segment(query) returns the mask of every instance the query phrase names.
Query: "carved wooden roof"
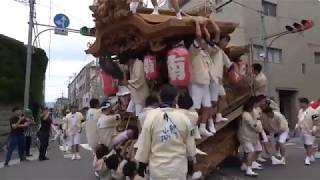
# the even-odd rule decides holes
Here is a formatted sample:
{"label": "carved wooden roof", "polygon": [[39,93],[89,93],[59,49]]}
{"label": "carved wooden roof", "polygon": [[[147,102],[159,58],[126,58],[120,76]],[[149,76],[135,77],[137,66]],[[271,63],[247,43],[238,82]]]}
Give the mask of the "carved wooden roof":
{"label": "carved wooden roof", "polygon": [[[96,6],[92,6],[89,8],[93,11],[96,25],[96,40],[94,43],[86,52],[96,57],[118,54],[127,51],[138,51],[138,52],[150,47],[154,51],[162,49],[166,46],[165,40],[168,38],[178,37],[185,38],[193,38],[195,35],[195,25],[191,17],[185,17],[181,20],[176,19],[174,11],[160,11],[160,15],[151,15],[152,9],[142,8],[139,9],[137,14],[132,14],[129,10],[126,0],[100,0],[101,2]],[[222,34],[229,34],[233,32],[238,25],[237,23],[223,22],[217,22],[217,23],[221,29]],[[209,31],[213,34],[213,27],[209,27]]]}

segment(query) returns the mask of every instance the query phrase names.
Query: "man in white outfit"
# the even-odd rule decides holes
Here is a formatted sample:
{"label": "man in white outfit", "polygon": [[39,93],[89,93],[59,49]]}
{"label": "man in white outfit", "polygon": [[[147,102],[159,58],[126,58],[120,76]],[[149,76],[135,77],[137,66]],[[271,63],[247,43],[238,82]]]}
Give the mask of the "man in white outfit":
{"label": "man in white outfit", "polygon": [[299,105],[301,109],[299,110],[298,121],[296,128],[300,129],[302,136],[302,137],[306,152],[305,165],[311,165],[311,163],[315,161],[314,153],[313,147],[315,139],[315,134],[317,130],[317,126],[319,123],[319,115],[316,110],[309,106],[310,102],[307,98],[300,98],[299,101]]}
{"label": "man in white outfit", "polygon": [[274,158],[276,157],[272,156],[272,164],[277,165],[277,164],[281,164],[285,165],[286,164],[285,157],[286,154],[285,149],[285,144],[287,140],[289,133],[288,121],[287,120],[284,115],[283,115],[278,111],[274,110],[270,107],[268,107],[263,110],[262,120],[264,128],[268,130],[272,137],[277,134],[276,143],[276,151],[280,151],[280,155],[281,157],[280,161]]}
{"label": "man in white outfit", "polygon": [[80,136],[81,136],[80,134],[82,130],[82,126],[81,121],[84,119],[81,113],[79,112],[77,112],[77,106],[72,106],[71,109],[71,113],[66,116],[66,123],[65,121],[66,131],[68,140],[68,145],[71,146],[73,155],[72,158],[72,160],[78,159],[82,159],[81,158],[79,154]]}
{"label": "man in white outfit", "polygon": [[226,93],[223,84],[223,75],[225,67],[228,71],[233,67],[232,63],[229,58],[225,53],[223,50],[216,46],[217,47],[211,47],[213,48],[215,52],[211,53],[210,54],[212,62],[212,65],[210,69],[210,73],[212,77],[212,82],[211,80],[210,86],[211,100],[213,104],[213,107],[217,108],[216,112],[216,122],[228,121],[228,119],[223,117],[222,116],[223,104],[226,103]]}
{"label": "man in white outfit", "polygon": [[131,100],[128,106],[127,111],[133,113],[137,116],[142,112],[145,105],[145,101],[149,94],[149,89],[145,78],[144,71],[144,65],[142,61],[138,59],[136,59],[130,58],[126,63],[128,66],[130,74],[130,80],[125,80],[121,83],[129,88],[131,95]]}
{"label": "man in white outfit", "polygon": [[[190,48],[190,52],[192,57],[192,81],[189,87],[189,93],[192,98],[193,102],[193,109],[195,109],[199,112],[201,111],[199,119],[200,125],[199,131],[201,136],[207,137],[212,136],[216,131],[214,125],[213,120],[209,118],[212,105],[210,99],[211,100],[209,87],[211,79],[210,74],[210,68],[212,63],[208,51],[208,45],[204,39],[199,39],[194,41]],[[208,125],[209,132],[206,128],[208,121]]]}
{"label": "man in white outfit", "polygon": [[193,135],[194,134],[191,122],[181,110],[173,108],[175,103],[174,103],[177,95],[177,91],[172,85],[165,85],[160,92],[161,106],[157,109],[151,110],[148,114],[144,123],[140,137],[140,143],[135,158],[139,163],[138,176],[145,177],[146,168],[149,164],[150,179],[159,180],[159,179],[174,180],[186,180],[188,171],[188,165],[193,166],[193,159],[196,154],[196,147]]}
{"label": "man in white outfit", "polygon": [[252,65],[252,71],[254,76],[253,83],[254,92],[255,96],[264,95],[266,96],[267,94],[267,78],[263,72],[262,71],[262,65],[257,63],[256,63]]}
{"label": "man in white outfit", "polygon": [[228,70],[228,71],[233,67],[232,64],[233,64],[223,49],[225,49],[230,41],[230,36],[221,36],[221,38],[218,44],[218,46],[215,46],[211,48],[212,50],[210,54],[212,62],[212,67],[210,68],[210,72],[213,80],[211,82],[210,86],[211,100],[214,108],[216,112],[216,117],[215,122],[219,122],[228,121],[228,119],[222,116],[223,105],[226,103],[226,92],[223,85],[223,77],[224,69]]}
{"label": "man in white outfit", "polygon": [[89,146],[95,151],[96,147],[98,144],[98,140],[97,123],[99,118],[101,114],[99,107],[100,104],[98,99],[92,98],[89,103],[90,104],[90,108],[87,113],[86,122],[86,134]]}

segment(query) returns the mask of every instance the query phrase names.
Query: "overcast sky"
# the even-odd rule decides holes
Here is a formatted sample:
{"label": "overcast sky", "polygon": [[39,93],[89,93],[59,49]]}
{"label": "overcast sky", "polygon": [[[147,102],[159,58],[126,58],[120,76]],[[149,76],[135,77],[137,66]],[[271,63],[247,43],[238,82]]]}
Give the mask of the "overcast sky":
{"label": "overcast sky", "polygon": [[[40,37],[40,47],[44,49],[50,59],[46,75],[46,89],[45,94],[46,102],[56,101],[56,98],[61,97],[63,92],[64,96],[67,96],[67,86],[70,75],[71,76],[75,73],[79,72],[83,66],[93,60],[93,57],[85,54],[84,51],[87,47],[87,43],[94,41],[94,39],[71,33],[67,36],[60,36],[51,34],[51,53],[49,53],[50,32],[45,32]],[[90,10],[87,8],[92,2],[92,0],[51,0],[51,14],[50,11],[50,0],[37,0],[36,9],[36,14],[38,23],[53,25],[53,18],[55,14],[62,13],[67,15],[70,20],[70,28],[79,29],[83,26],[94,26]],[[1,0],[0,7],[0,14],[1,24],[0,33],[9,36],[25,43],[27,43],[28,21],[28,15],[29,7],[14,0]],[[42,27],[38,27],[39,32],[45,28]]]}

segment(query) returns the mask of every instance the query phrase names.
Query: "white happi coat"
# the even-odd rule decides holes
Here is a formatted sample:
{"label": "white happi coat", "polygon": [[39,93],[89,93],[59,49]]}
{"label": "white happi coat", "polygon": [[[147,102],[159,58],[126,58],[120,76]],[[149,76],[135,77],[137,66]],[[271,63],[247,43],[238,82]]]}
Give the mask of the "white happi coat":
{"label": "white happi coat", "polygon": [[317,127],[320,121],[319,119],[319,115],[316,110],[315,111],[312,107],[308,107],[305,111],[301,109],[300,110],[298,116],[298,123],[297,125],[300,129],[302,133],[302,134],[307,135],[312,135],[313,130],[314,132],[314,127]]}
{"label": "white happi coat", "polygon": [[108,147],[110,148],[112,145],[112,140],[117,134],[117,116],[120,116],[118,115],[108,115],[102,114],[99,119],[97,124],[99,139],[99,143],[103,144]]}
{"label": "white happi coat", "polygon": [[99,109],[91,108],[90,108],[87,113],[86,120],[86,135],[89,146],[93,149],[98,145],[99,141],[97,127],[97,123],[99,118],[101,114],[101,112]]}
{"label": "white happi coat", "polygon": [[149,164],[150,174],[150,179],[163,180],[185,180],[187,176],[188,165],[188,157],[193,157],[196,153],[196,147],[193,135],[193,130],[190,121],[182,111],[172,108],[159,108],[149,112],[144,123],[140,137],[140,143],[135,157],[137,161]]}

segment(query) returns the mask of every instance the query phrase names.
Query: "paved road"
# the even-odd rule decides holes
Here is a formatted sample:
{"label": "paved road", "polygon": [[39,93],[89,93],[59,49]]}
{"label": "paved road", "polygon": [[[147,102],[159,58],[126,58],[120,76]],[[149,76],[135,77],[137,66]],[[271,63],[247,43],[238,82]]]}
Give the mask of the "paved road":
{"label": "paved road", "polygon": [[[64,158],[64,155],[53,143],[48,154],[50,161],[40,162],[36,160],[30,162],[13,165],[7,168],[0,168],[0,179],[3,180],[96,180],[91,170],[92,156],[90,152],[82,148],[81,153],[82,159],[79,161],[72,161],[69,159]],[[304,151],[298,140],[294,140],[293,142],[288,144],[288,165],[283,167],[280,166],[274,167],[269,164],[265,164],[265,169],[259,173],[261,175],[256,179],[261,180],[320,180],[320,161],[307,168],[303,163],[304,158],[303,155]],[[248,180],[252,179],[242,175],[238,168],[222,168],[209,178],[209,180]],[[0,153],[1,157],[4,155]]]}

